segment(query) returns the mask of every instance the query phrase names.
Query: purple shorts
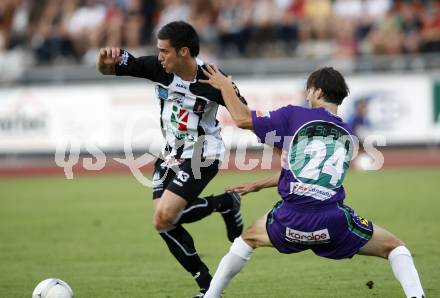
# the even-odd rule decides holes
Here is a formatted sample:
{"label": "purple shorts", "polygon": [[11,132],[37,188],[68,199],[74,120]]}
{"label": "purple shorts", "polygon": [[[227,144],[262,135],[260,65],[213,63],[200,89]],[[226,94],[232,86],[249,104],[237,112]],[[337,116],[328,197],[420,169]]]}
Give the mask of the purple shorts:
{"label": "purple shorts", "polygon": [[352,258],[371,238],[373,233],[373,225],[370,221],[359,216],[355,213],[353,209],[341,203],[334,203],[330,205],[315,207],[299,207],[287,201],[279,201],[269,213],[267,216],[266,227],[268,235],[273,245],[279,252],[288,254],[295,253],[310,249],[316,254],[320,256],[332,259]]}

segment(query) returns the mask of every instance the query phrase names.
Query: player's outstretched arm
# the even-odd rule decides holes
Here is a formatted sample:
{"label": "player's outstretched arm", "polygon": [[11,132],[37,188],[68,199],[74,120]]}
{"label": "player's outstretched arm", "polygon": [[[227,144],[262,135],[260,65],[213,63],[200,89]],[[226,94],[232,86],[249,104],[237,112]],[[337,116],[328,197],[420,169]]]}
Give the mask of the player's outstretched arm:
{"label": "player's outstretched arm", "polygon": [[252,192],[257,192],[262,189],[277,186],[279,177],[280,176],[277,175],[269,177],[253,182],[250,182],[241,184],[234,186],[230,186],[225,188],[226,191],[234,191],[240,193],[241,195],[245,195]]}
{"label": "player's outstretched arm", "polygon": [[238,98],[231,79],[227,77],[220,72],[216,66],[212,65],[207,65],[206,68],[208,70],[203,69],[204,74],[207,76],[207,80],[198,80],[202,83],[207,83],[211,85],[215,88],[221,91],[224,101],[228,110],[237,126],[244,129],[253,129],[252,118],[250,109]]}
{"label": "player's outstretched arm", "polygon": [[120,54],[120,49],[116,47],[107,47],[105,48],[101,48],[99,53],[98,58],[96,65],[97,70],[101,73],[105,75],[115,75],[115,65],[120,62],[122,58]]}

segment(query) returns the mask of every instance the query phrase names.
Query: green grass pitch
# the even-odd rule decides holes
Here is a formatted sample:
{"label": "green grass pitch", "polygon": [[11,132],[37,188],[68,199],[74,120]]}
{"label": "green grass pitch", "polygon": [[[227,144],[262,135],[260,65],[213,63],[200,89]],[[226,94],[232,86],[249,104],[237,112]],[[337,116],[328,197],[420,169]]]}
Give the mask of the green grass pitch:
{"label": "green grass pitch", "polygon": [[[144,187],[130,175],[90,175],[68,180],[61,177],[21,178],[0,178],[0,298],[30,297],[33,289],[39,281],[49,277],[60,277],[71,285],[77,298],[148,297],[191,297],[197,290],[195,282],[174,260],[152,226],[151,190]],[[415,261],[428,297],[440,297],[440,169],[400,169],[365,173],[351,172],[346,179],[347,204],[356,209],[359,214],[388,229],[404,240],[414,255]],[[308,252],[294,255],[281,255],[273,249],[263,248],[258,250],[242,272],[232,282],[223,297],[381,297],[404,297],[400,286],[393,276],[387,261],[377,258],[357,256],[353,260],[335,261],[319,258]],[[214,214],[204,220],[185,226],[192,234],[201,257],[214,272],[219,261],[229,248],[221,215]],[[246,226],[266,212],[278,198],[274,188],[245,196],[243,200],[243,214]],[[270,175],[271,172],[222,173],[206,189],[205,194],[218,193],[226,186]],[[375,283],[371,290],[365,284],[370,281]]]}

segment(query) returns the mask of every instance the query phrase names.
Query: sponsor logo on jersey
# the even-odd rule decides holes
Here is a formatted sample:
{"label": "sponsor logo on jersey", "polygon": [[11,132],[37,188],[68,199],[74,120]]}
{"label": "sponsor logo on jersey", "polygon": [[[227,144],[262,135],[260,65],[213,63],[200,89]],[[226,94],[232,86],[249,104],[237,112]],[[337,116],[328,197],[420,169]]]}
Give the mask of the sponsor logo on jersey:
{"label": "sponsor logo on jersey", "polygon": [[187,88],[188,87],[184,85],[179,83],[176,83],[176,87],[181,88],[186,90]]}
{"label": "sponsor logo on jersey", "polygon": [[181,107],[177,105],[173,105],[172,110],[171,119],[171,123],[176,127],[178,131],[186,131],[187,129],[189,114],[189,112]]}
{"label": "sponsor logo on jersey", "polygon": [[314,244],[329,243],[330,241],[330,236],[327,228],[325,229],[315,231],[311,232],[305,232],[293,229],[292,229],[288,227],[286,229],[286,240],[290,242],[298,243],[303,244]]}
{"label": "sponsor logo on jersey", "polygon": [[157,85],[158,95],[159,99],[163,100],[167,100],[168,98],[168,90],[165,88],[159,85]]}
{"label": "sponsor logo on jersey", "polygon": [[290,193],[302,196],[309,196],[321,201],[324,201],[329,199],[333,197],[336,193],[335,191],[318,185],[309,184],[298,182],[291,182],[290,185]]}
{"label": "sponsor logo on jersey", "polygon": [[185,95],[177,92],[173,92],[175,93],[172,93],[172,97],[171,100],[174,100],[177,104],[181,106],[185,100]]}
{"label": "sponsor logo on jersey", "polygon": [[120,66],[124,65],[127,66],[128,64],[129,55],[127,51],[123,51],[122,56],[121,54],[122,58],[122,59],[119,63]]}
{"label": "sponsor logo on jersey", "polygon": [[165,128],[166,132],[173,134],[176,138],[176,139],[180,140],[184,139],[189,141],[191,142],[195,142],[197,139],[197,135],[192,134],[188,132],[186,132],[178,131],[175,126],[168,125],[167,124]]}
{"label": "sponsor logo on jersey", "polygon": [[354,214],[354,217],[353,217],[356,222],[357,220],[360,224],[368,227],[369,225],[369,221],[366,219],[356,214]]}
{"label": "sponsor logo on jersey", "polygon": [[193,107],[193,112],[197,114],[202,113],[203,113],[206,105],[206,101],[202,99],[198,98],[194,99],[196,100]]}

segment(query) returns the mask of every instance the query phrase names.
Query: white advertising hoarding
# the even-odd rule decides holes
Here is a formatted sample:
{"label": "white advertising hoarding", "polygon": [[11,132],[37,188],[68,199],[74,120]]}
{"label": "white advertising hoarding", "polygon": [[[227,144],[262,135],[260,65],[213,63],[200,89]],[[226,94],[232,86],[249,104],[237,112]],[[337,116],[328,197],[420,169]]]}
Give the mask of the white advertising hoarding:
{"label": "white advertising hoarding", "polygon": [[29,152],[36,151],[51,152],[55,151],[57,145],[74,140],[80,143],[83,149],[94,146],[104,151],[111,150],[122,150],[124,142],[124,137],[128,133],[133,135],[134,148],[140,143],[153,140],[162,140],[159,123],[159,106],[153,99],[154,89],[152,85],[140,84],[130,84],[128,85],[86,85],[46,87],[25,87],[0,90],[0,152]]}
{"label": "white advertising hoarding", "polygon": [[435,130],[433,115],[433,82],[429,76],[417,75],[401,75],[397,76],[385,75],[372,75],[368,76],[351,77],[348,81],[351,92],[349,96],[341,106],[340,113],[347,122],[354,113],[356,104],[360,101],[366,102],[367,106],[367,112],[366,116],[368,123],[365,128],[364,134],[369,135],[384,135],[388,145],[397,144],[401,144],[430,143],[434,140],[438,140],[438,134]]}
{"label": "white advertising hoarding", "polygon": [[[158,150],[162,142],[159,121],[159,104],[155,98],[154,85],[143,82],[90,85],[76,85],[41,87],[17,87],[0,89],[0,153],[49,152],[54,152],[58,146],[74,141],[84,150],[91,152],[96,150],[109,151],[122,151],[128,142],[133,150]],[[432,118],[432,81],[429,76],[419,75],[380,75],[351,77],[346,79],[352,92],[341,107],[340,113],[346,121],[352,116],[357,102],[363,100],[367,102],[367,119],[368,125],[365,129],[367,134],[380,134],[385,136],[388,145],[431,142],[440,139]],[[237,85],[252,109],[264,111],[272,110],[288,104],[305,105],[305,77],[301,78],[257,78],[236,80]],[[226,144],[232,146],[257,145],[256,137],[249,132],[235,128],[226,109],[220,108],[218,118],[224,127],[223,132]]]}

